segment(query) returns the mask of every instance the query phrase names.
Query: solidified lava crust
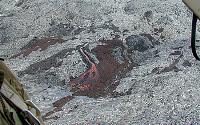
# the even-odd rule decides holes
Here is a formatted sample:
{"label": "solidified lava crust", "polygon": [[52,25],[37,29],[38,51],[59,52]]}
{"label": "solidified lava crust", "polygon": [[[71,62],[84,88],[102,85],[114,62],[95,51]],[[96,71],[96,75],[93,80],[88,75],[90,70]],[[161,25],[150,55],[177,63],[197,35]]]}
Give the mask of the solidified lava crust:
{"label": "solidified lava crust", "polygon": [[[80,46],[79,51],[82,56],[86,62],[89,66],[89,68],[83,73],[79,76],[75,78],[71,78],[69,83],[71,87],[71,90],[75,96],[86,96],[94,98],[100,97],[111,96],[117,93],[113,92],[119,84],[119,80],[124,77],[127,72],[128,72],[133,68],[134,64],[130,63],[129,64],[129,60],[125,58],[123,59],[123,63],[118,62],[113,54],[113,50],[116,48],[121,48],[122,50],[121,54],[123,54],[123,51],[125,51],[125,47],[123,45],[122,41],[117,39],[112,39],[114,40],[100,40],[101,43],[104,43],[104,45],[98,45],[90,51],[95,54],[95,55],[99,62],[98,64],[93,61],[89,55],[89,53],[85,51],[85,49],[81,47]],[[125,57],[125,55],[122,56]]]}
{"label": "solidified lava crust", "polygon": [[53,105],[54,109],[53,110],[48,112],[43,116],[43,120],[54,119],[56,120],[58,117],[57,116],[51,117],[50,116],[56,112],[57,112],[61,111],[63,106],[68,102],[72,100],[74,97],[72,96],[66,96],[54,102]]}

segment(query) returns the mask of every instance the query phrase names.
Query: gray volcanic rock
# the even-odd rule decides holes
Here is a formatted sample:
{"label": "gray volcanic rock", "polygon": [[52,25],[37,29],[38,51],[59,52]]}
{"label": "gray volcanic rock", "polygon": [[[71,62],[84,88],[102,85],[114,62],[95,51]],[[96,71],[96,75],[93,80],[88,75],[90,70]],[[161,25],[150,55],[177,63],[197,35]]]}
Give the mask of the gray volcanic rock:
{"label": "gray volcanic rock", "polygon": [[0,27],[0,44],[2,44],[7,40],[9,40],[5,37],[7,37],[6,32],[4,27]]}
{"label": "gray volcanic rock", "polygon": [[128,36],[125,40],[126,40],[127,50],[127,54],[129,58],[132,62],[137,64],[139,65],[143,65],[144,62],[149,59],[154,59],[156,55],[156,49],[151,49],[154,48],[154,47],[151,41],[155,42],[154,41],[154,38],[149,38],[145,35],[130,35],[132,36]]}
{"label": "gray volcanic rock", "polygon": [[48,30],[47,35],[50,36],[60,37],[65,36],[71,35],[71,34],[74,29],[74,27],[70,24],[61,24],[63,23],[55,25],[51,24],[54,25]]}
{"label": "gray volcanic rock", "polygon": [[151,42],[149,41],[150,40],[142,36],[138,35],[130,35],[132,36],[128,36],[125,40],[126,40],[127,47],[128,45],[128,50],[131,51],[136,50],[140,52],[143,52],[153,47]]}
{"label": "gray volcanic rock", "polygon": [[[98,124],[113,125],[194,125],[200,124],[200,111],[199,107],[200,101],[200,63],[195,60],[191,52],[190,43],[191,24],[192,14],[181,0],[0,0],[0,56],[8,57],[5,61],[19,78],[30,96],[31,100],[41,109],[43,116],[48,116],[45,120],[45,125],[94,125]],[[117,47],[112,50],[112,55],[118,63],[123,64],[124,60],[129,59],[129,63],[137,63],[138,65],[125,74],[121,79],[117,78],[112,84],[119,84],[114,92],[119,93],[127,93],[113,98],[109,97],[101,97],[96,99],[83,96],[72,96],[71,89],[69,84],[70,76],[79,76],[87,70],[87,66],[76,49],[77,46],[87,45],[90,51],[98,45],[103,47],[106,43],[99,42],[99,40],[112,40],[117,38],[121,41],[125,48]],[[45,42],[45,49],[38,48],[37,38],[48,38],[49,36],[57,38],[62,38],[64,42]],[[18,56],[15,58],[8,58],[14,55],[30,48],[35,48],[34,51],[30,51],[26,56]],[[93,52],[87,51],[96,64],[100,63]],[[60,102],[59,111],[55,111],[54,102]],[[69,101],[63,100],[70,96]]]}

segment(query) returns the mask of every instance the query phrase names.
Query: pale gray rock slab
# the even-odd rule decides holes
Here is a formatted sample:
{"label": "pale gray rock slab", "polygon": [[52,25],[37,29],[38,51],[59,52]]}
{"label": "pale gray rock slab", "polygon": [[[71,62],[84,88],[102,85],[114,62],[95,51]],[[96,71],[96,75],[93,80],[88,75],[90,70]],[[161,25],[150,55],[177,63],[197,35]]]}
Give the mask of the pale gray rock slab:
{"label": "pale gray rock slab", "polygon": [[[120,48],[115,48],[113,54],[119,62],[123,62],[123,58],[129,58],[131,61],[140,64],[132,70],[126,74],[126,77],[120,80],[120,84],[115,91],[124,93],[131,89],[131,94],[113,98],[108,97],[95,99],[86,97],[76,97],[65,105],[62,110],[51,115],[51,117],[57,116],[57,119],[51,119],[44,121],[48,125],[69,125],[78,124],[82,125],[89,124],[93,125],[97,124],[106,125],[140,125],[171,124],[183,125],[192,124],[196,125],[200,124],[200,111],[199,107],[200,95],[199,87],[200,69],[200,63],[196,61],[192,55],[190,45],[190,35],[192,14],[180,0],[100,0],[25,0],[0,0],[0,56],[10,57],[13,54],[20,52],[21,49],[32,45],[28,43],[36,37],[40,38],[48,36],[53,36],[60,37],[65,40],[65,43],[53,45],[44,51],[35,51],[26,57],[19,57],[12,59],[7,58],[6,62],[16,74],[21,72],[26,71],[19,79],[24,84],[25,88],[33,101],[41,110],[43,115],[48,112],[53,110],[53,102],[71,94],[69,84],[69,76],[78,76],[86,70],[86,64],[82,61],[79,53],[75,50],[70,54],[63,58],[58,55],[54,62],[63,62],[59,67],[48,67],[46,71],[41,68],[37,71],[33,69],[28,73],[27,69],[31,65],[51,57],[64,50],[88,43],[90,50],[99,44],[98,40],[103,38],[107,39],[111,39],[117,36],[126,44],[126,38],[133,36],[140,36],[137,41],[133,40],[131,44],[126,45],[127,48],[132,46],[133,52],[127,57],[122,57],[122,53]],[[138,44],[138,48],[133,47]]]}

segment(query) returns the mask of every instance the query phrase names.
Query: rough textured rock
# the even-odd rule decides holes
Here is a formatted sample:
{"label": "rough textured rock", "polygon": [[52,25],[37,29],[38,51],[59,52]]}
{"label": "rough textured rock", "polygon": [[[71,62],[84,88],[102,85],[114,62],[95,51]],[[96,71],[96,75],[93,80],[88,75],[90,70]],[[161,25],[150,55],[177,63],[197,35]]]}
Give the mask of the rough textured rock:
{"label": "rough textured rock", "polygon": [[[159,124],[164,125],[196,125],[200,124],[200,113],[199,109],[200,99],[200,88],[199,83],[200,74],[199,63],[193,57],[190,49],[190,35],[192,14],[181,1],[169,0],[36,0],[0,0],[0,56],[9,57],[16,55],[15,58],[6,58],[6,62],[18,76],[33,101],[41,109],[46,125],[94,125],[98,124],[113,125],[155,125]],[[101,77],[100,82],[89,81],[93,78],[92,67],[83,58],[78,50],[80,46],[86,49],[82,50],[87,54],[94,64],[94,68],[98,69]],[[88,86],[87,82],[94,87],[94,91],[88,91],[82,86],[83,91],[79,91],[78,84],[82,80]],[[120,39],[120,45],[114,43],[112,39]],[[138,64],[132,68],[127,66],[132,63]],[[113,43],[106,43],[100,41],[112,41]],[[75,86],[70,85],[74,80]],[[117,80],[116,84],[112,84],[115,80]],[[98,91],[101,95],[97,96]],[[126,71],[122,70],[126,67]],[[86,79],[82,78],[85,75]],[[101,85],[98,90],[98,85]]]}
{"label": "rough textured rock", "polygon": [[126,40],[127,47],[128,45],[128,50],[131,51],[136,51],[136,50],[140,52],[143,52],[153,47],[151,42],[145,37],[137,35],[130,35],[132,36],[128,36],[125,40]]}

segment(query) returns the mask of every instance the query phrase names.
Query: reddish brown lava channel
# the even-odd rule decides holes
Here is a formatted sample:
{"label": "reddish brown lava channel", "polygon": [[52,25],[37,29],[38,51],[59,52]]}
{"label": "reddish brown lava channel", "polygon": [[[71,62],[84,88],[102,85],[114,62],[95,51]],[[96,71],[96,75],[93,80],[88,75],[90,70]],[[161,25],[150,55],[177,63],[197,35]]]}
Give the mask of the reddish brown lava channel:
{"label": "reddish brown lava channel", "polygon": [[[54,103],[54,105],[55,109],[47,113],[44,117],[45,119],[52,114],[58,111],[62,110],[62,108],[66,103],[74,98],[74,96],[86,96],[94,98],[109,96],[116,96],[117,94],[121,95],[121,92],[120,94],[115,92],[114,91],[119,84],[119,80],[124,77],[126,73],[132,69],[134,65],[133,63],[129,63],[129,60],[122,54],[125,49],[121,40],[115,39],[112,40],[100,40],[100,43],[104,43],[101,45],[97,45],[92,51],[98,60],[99,62],[97,63],[91,58],[89,54],[85,49],[86,48],[80,47],[79,50],[80,54],[83,56],[83,60],[88,64],[88,68],[86,71],[76,78],[70,79],[69,85],[71,86],[71,90],[73,93],[73,95],[64,97]],[[24,57],[28,55],[32,52],[37,50],[40,49],[40,51],[47,50],[48,46],[53,45],[57,43],[62,43],[65,41],[59,38],[49,37],[51,38],[47,38],[37,39],[32,43],[31,41],[27,46],[23,47],[21,52],[14,55],[10,58],[14,58],[17,57],[21,55]],[[122,63],[118,62],[113,54],[113,50],[118,47],[122,49],[121,53],[124,58]]]}
{"label": "reddish brown lava channel", "polygon": [[[18,53],[10,57],[11,58],[15,58],[21,55],[23,55],[23,57],[24,57],[30,54],[31,52],[36,51],[39,49],[40,49],[40,51],[46,50],[50,45],[53,45],[57,43],[63,43],[64,41],[63,39],[59,38],[51,37],[46,38],[36,39],[31,42],[26,46],[28,47],[23,47],[21,52]],[[35,43],[32,43],[33,42]]]}
{"label": "reddish brown lava channel", "polygon": [[115,58],[113,55],[113,50],[117,47],[121,48],[122,50],[122,54],[125,49],[121,41],[117,39],[112,39],[114,40],[104,40],[100,41],[100,42],[105,44],[102,45],[98,45],[93,50],[92,48],[92,53],[94,53],[99,62],[100,63],[95,63],[91,57],[90,57],[88,52],[82,47],[79,48],[79,51],[82,56],[84,61],[88,64],[88,68],[86,71],[76,78],[71,78],[70,82],[69,83],[71,87],[71,91],[74,92],[72,96],[67,96],[60,99],[53,103],[54,109],[43,116],[44,120],[53,119],[58,119],[59,117],[55,116],[53,117],[49,117],[56,112],[60,111],[65,104],[70,101],[74,98],[74,96],[86,96],[94,98],[109,96],[113,97],[114,96],[122,95],[125,93],[118,93],[114,92],[114,91],[119,84],[119,80],[124,77],[126,73],[132,69],[134,65],[133,63],[129,63],[128,59],[124,58],[124,59],[123,63],[119,63]]}
{"label": "reddish brown lava channel", "polygon": [[111,96],[115,93],[113,92],[116,88],[118,84],[119,86],[119,81],[126,73],[132,69],[133,65],[129,63],[128,59],[124,58],[124,59],[123,63],[119,63],[115,58],[113,55],[113,51],[116,47],[120,47],[124,52],[125,47],[123,45],[122,41],[121,41],[117,39],[112,39],[114,40],[101,40],[100,42],[105,44],[101,45],[96,45],[98,46],[91,50],[95,55],[99,62],[98,64],[94,62],[86,51],[81,46],[79,50],[82,55],[89,65],[89,66],[88,70],[87,70],[78,77],[76,78],[71,79],[69,83],[72,89],[71,90],[74,94],[72,95],[79,96],[86,96],[96,98],[101,96],[101,97],[109,95]]}

